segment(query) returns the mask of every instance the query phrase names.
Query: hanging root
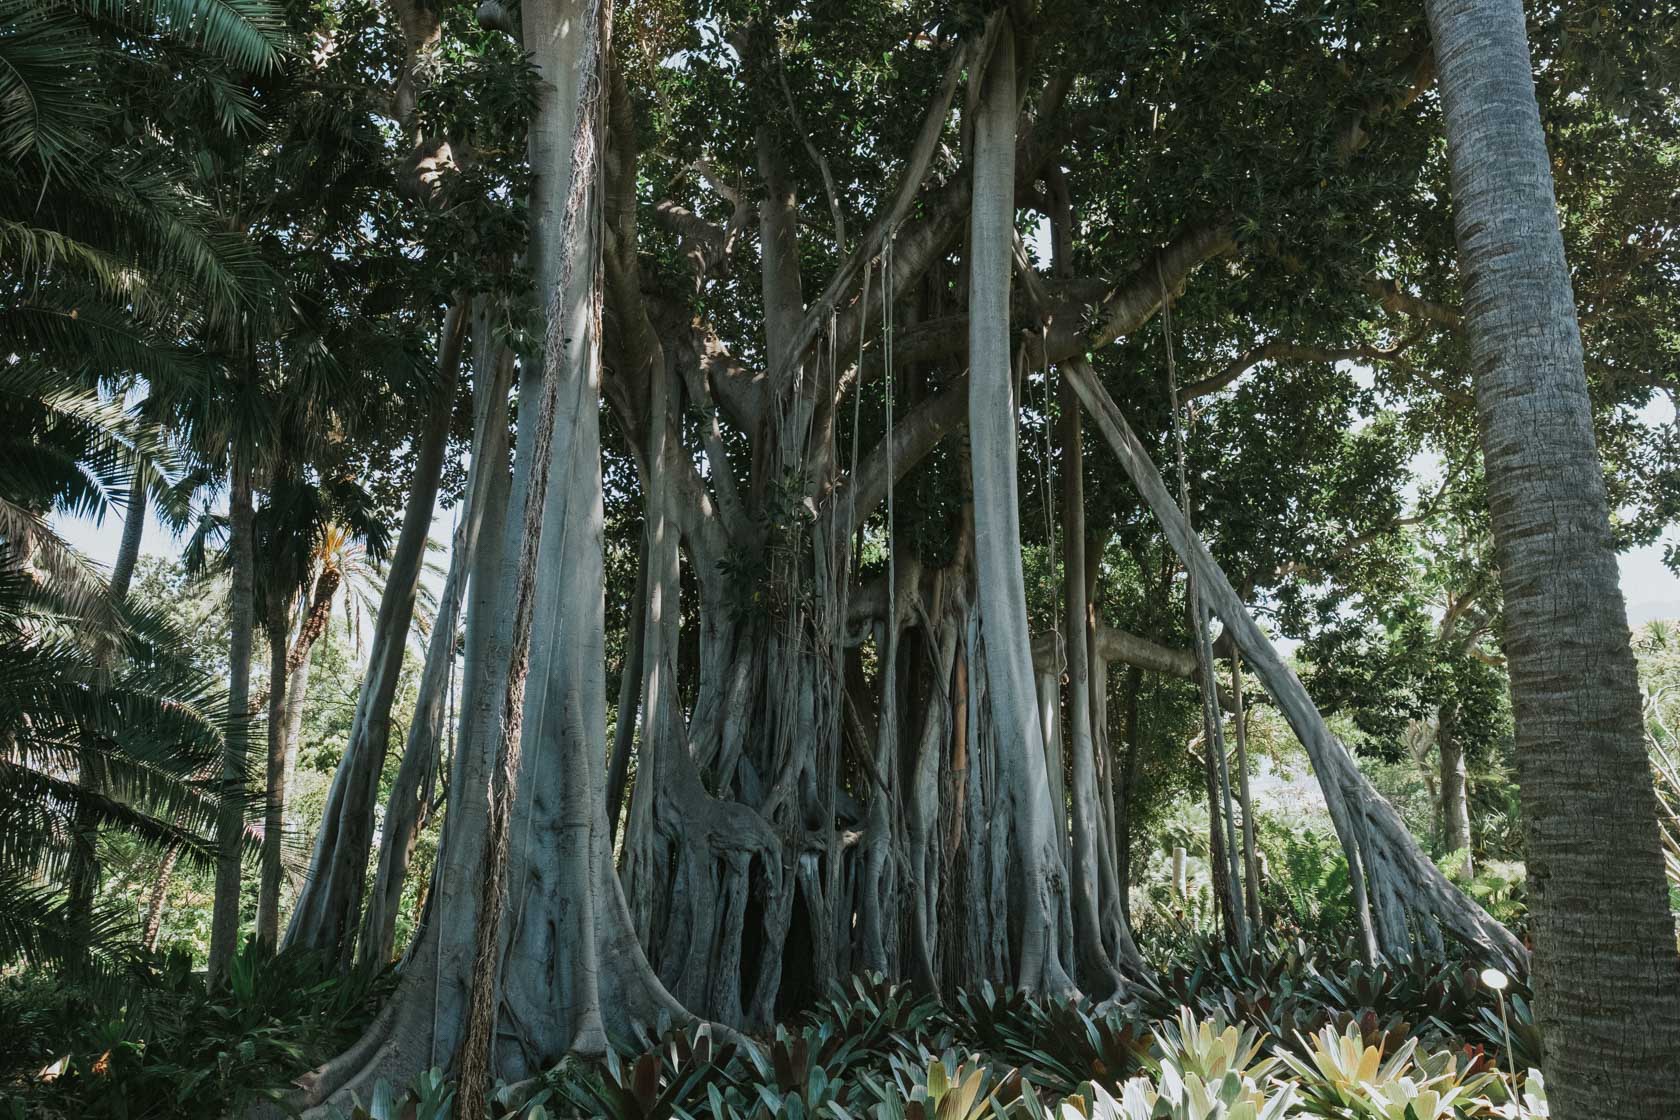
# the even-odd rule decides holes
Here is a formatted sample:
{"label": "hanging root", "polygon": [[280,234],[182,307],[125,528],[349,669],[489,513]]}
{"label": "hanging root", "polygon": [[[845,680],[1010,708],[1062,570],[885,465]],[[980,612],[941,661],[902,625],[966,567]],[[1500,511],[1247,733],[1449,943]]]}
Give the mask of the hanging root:
{"label": "hanging root", "polygon": [[1230,630],[1239,647],[1309,753],[1353,873],[1356,863],[1364,865],[1355,883],[1356,897],[1369,882],[1366,903],[1372,914],[1367,941],[1378,953],[1403,958],[1410,955],[1412,942],[1407,917],[1433,919],[1464,942],[1493,957],[1515,964],[1526,963],[1527,951],[1509,931],[1448,880],[1423,853],[1393,809],[1358,770],[1345,748],[1331,733],[1304,688],[1259,627],[1203,543],[1194,535],[1139,440],[1087,362],[1074,360],[1067,367],[1068,381],[1155,516],[1181,561],[1198,580],[1209,605]]}

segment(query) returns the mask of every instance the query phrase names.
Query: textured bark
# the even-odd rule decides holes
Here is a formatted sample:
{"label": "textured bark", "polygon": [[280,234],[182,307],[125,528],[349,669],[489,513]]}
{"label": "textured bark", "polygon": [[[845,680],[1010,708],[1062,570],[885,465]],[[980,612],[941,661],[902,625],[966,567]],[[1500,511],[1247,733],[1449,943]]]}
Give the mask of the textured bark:
{"label": "textured bark", "polygon": [[311,675],[311,646],[304,646],[301,650],[295,641],[287,663],[296,657],[296,664],[291,667],[287,677],[283,771],[281,787],[285,800],[283,807],[284,828],[291,830],[296,827],[296,816],[293,810],[292,794],[295,786],[297,758],[303,719],[307,706],[309,680]]}
{"label": "textured bark", "polygon": [[490,1076],[516,1082],[541,1071],[569,1050],[600,1053],[609,1041],[663,1014],[680,1023],[688,1014],[658,986],[636,942],[610,861],[598,768],[605,752],[604,612],[599,429],[599,306],[595,297],[595,79],[611,20],[603,6],[567,0],[526,0],[523,39],[540,77],[529,139],[533,175],[531,274],[552,302],[545,359],[524,370],[517,467],[501,555],[500,576],[475,593],[473,612],[485,611],[482,652],[471,649],[477,624],[469,619],[469,673],[463,689],[463,737],[454,758],[451,807],[424,931],[408,956],[399,990],[360,1043],[301,1082],[291,1103],[320,1115],[381,1079],[403,1084],[424,1067],[459,1062],[461,1109],[475,1115]]}
{"label": "textured bark", "polygon": [[1014,221],[1014,177],[1017,100],[1014,33],[1004,12],[992,18],[1004,24],[984,69],[974,117],[973,198],[969,247],[969,422],[980,615],[984,621],[987,697],[1009,795],[1018,906],[1011,917],[1020,937],[1015,968],[1021,989],[1058,993],[1072,988],[1052,939],[1057,919],[1056,841],[1053,835],[1041,729],[1038,724],[1021,558],[1016,467],[1016,411],[1010,350],[1010,282]]}
{"label": "textured bark", "polygon": [[307,877],[292,912],[284,944],[328,953],[344,966],[349,966],[363,897],[380,775],[389,745],[391,717],[448,440],[463,342],[466,312],[459,301],[449,311],[441,334],[437,392],[420,439],[414,474],[397,543],[387,569],[368,662],[347,747],[329,790]]}
{"label": "textured bark", "polygon": [[217,857],[208,968],[211,985],[224,978],[238,948],[240,920],[240,890],[249,715],[249,690],[254,621],[253,495],[247,449],[235,447],[232,457],[228,547],[231,553],[230,632],[228,719],[219,794],[222,800],[217,822]]}
{"label": "textured bark", "polygon": [[1439,72],[1478,421],[1504,605],[1505,644],[1512,689],[1518,777],[1527,829],[1537,1021],[1546,1038],[1545,1066],[1553,1116],[1562,1120],[1673,1117],[1680,1107],[1680,957],[1667,901],[1653,788],[1642,736],[1641,703],[1594,435],[1579,332],[1519,0],[1428,0],[1427,9]]}
{"label": "textured bark", "polygon": [[628,624],[626,653],[621,670],[618,702],[616,706],[613,746],[608,765],[605,789],[607,817],[611,843],[616,845],[628,779],[630,757],[634,747],[641,703],[643,657],[648,588],[647,573],[648,559],[644,548],[638,568],[637,583]]}
{"label": "textured bark", "polygon": [[1242,818],[1242,853],[1248,918],[1254,930],[1264,929],[1264,918],[1261,900],[1261,884],[1256,833],[1257,823],[1250,785],[1247,746],[1247,716],[1243,688],[1243,670],[1240,655],[1233,655],[1232,662],[1233,726],[1237,747],[1238,792]]}
{"label": "textured bark", "polygon": [[181,853],[181,845],[175,844],[167,848],[159,865],[153,885],[149,893],[146,914],[142,929],[142,944],[147,951],[154,951],[157,946],[161,928],[163,912],[169,885]]}
{"label": "textured bark", "polygon": [[126,601],[136,567],[147,518],[148,498],[146,487],[137,466],[135,478],[129,489],[122,534],[111,572],[108,588],[108,592],[114,603],[121,604]]}
{"label": "textured bark", "polygon": [[[1210,619],[1200,588],[1200,576],[1187,567],[1185,595],[1197,665],[1203,729],[1202,742],[1209,817],[1209,861],[1213,891],[1227,942],[1234,948],[1246,950],[1248,938],[1247,922],[1241,895],[1228,768],[1218,696],[1218,685],[1209,632]],[[1173,347],[1171,304],[1164,276],[1160,278],[1162,315],[1179,504],[1188,530],[1194,531],[1186,459],[1186,442],[1181,415]]]}

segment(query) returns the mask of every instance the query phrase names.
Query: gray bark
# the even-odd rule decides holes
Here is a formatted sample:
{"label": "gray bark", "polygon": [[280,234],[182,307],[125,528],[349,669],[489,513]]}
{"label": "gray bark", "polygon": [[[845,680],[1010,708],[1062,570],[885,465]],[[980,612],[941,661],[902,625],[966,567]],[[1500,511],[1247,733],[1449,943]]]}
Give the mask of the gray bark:
{"label": "gray bark", "polygon": [[665,1015],[680,1023],[687,1015],[655,981],[635,937],[611,864],[598,768],[604,750],[602,497],[598,421],[599,365],[594,206],[599,65],[610,30],[610,9],[573,0],[526,0],[523,39],[541,78],[529,139],[532,170],[532,271],[542,292],[553,296],[545,360],[524,371],[518,464],[509,507],[523,512],[505,527],[500,579],[486,582],[488,614],[481,658],[471,648],[476,623],[469,621],[469,674],[463,690],[463,736],[454,761],[453,798],[424,931],[408,958],[401,985],[382,1015],[352,1049],[303,1080],[291,1103],[320,1114],[382,1078],[404,1084],[424,1067],[460,1061],[462,1101],[474,1101],[493,1075],[515,1082],[546,1068],[569,1050],[599,1053],[633,1024]]}
{"label": "gray bark", "polygon": [[1250,785],[1247,745],[1248,719],[1243,690],[1243,669],[1240,655],[1232,655],[1233,724],[1237,747],[1238,792],[1242,818],[1242,848],[1248,918],[1255,931],[1264,929],[1257,841],[1257,823]]}
{"label": "gray bark", "polygon": [[1016,457],[1016,412],[1010,350],[1010,282],[1014,221],[1014,176],[1017,105],[1014,33],[1004,13],[992,17],[1005,23],[985,67],[974,118],[973,199],[969,247],[969,424],[979,606],[985,629],[986,690],[1009,798],[1019,903],[1014,916],[1020,935],[1016,965],[1018,985],[1031,992],[1062,992],[1072,988],[1050,936],[1057,923],[1056,841],[1053,835],[1041,730],[1038,725],[1020,546]]}
{"label": "gray bark", "polygon": [[1470,851],[1471,843],[1467,771],[1463,747],[1448,727],[1450,713],[1443,710],[1436,737],[1439,754],[1439,781],[1443,848],[1447,852],[1463,852],[1462,872],[1467,878],[1475,873]]}
{"label": "gray bark", "polygon": [[1092,619],[1087,596],[1086,531],[1084,513],[1082,424],[1076,396],[1064,382],[1061,391],[1060,443],[1062,448],[1063,556],[1065,595],[1064,642],[1067,651],[1068,727],[1072,766],[1072,850],[1069,868],[1075,951],[1083,991],[1095,997],[1108,996],[1123,985],[1116,964],[1141,974],[1144,965],[1123,926],[1129,953],[1119,961],[1111,960],[1105,947],[1101,891],[1112,888],[1103,875],[1099,853],[1110,844],[1099,794],[1092,716],[1090,658]]}
{"label": "gray bark", "polygon": [[479,315],[475,323],[475,428],[467,489],[452,546],[449,570],[438,603],[419,688],[419,699],[383,819],[377,869],[357,953],[362,964],[377,966],[390,960],[394,949],[396,923],[409,864],[433,801],[431,777],[437,769],[448,714],[445,709],[454,663],[461,608],[486,522],[498,533],[504,526],[504,510],[486,508],[506,496],[508,395],[511,389],[513,355],[490,341],[487,316]]}
{"label": "gray bark", "polygon": [[634,747],[641,703],[642,667],[648,591],[647,582],[648,557],[644,548],[638,568],[637,583],[628,624],[626,653],[621,670],[620,687],[616,709],[613,745],[607,772],[605,789],[607,816],[611,843],[616,844],[628,778],[630,756]]}
{"label": "gray bark", "polygon": [[120,604],[126,601],[136,567],[147,518],[148,494],[144,483],[140,476],[141,469],[137,465],[135,478],[130,487],[122,534],[111,572],[108,591],[113,602]]}
{"label": "gray bark", "polygon": [[1478,421],[1504,605],[1505,639],[1515,718],[1518,777],[1527,829],[1537,1022],[1546,1037],[1545,1070],[1554,1118],[1670,1118],[1680,1112],[1680,957],[1666,895],[1655,798],[1642,735],[1641,706],[1584,373],[1583,354],[1519,0],[1427,0],[1441,90]]}

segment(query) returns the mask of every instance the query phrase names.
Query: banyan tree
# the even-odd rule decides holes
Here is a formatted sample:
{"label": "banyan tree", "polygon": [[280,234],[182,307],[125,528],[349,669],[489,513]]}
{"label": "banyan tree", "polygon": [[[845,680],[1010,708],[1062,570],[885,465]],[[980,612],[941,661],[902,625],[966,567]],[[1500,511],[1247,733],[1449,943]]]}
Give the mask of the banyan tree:
{"label": "banyan tree", "polygon": [[[396,993],[362,1042],[299,1082],[304,1107],[452,1063],[466,1098],[663,1019],[764,1028],[856,970],[875,970],[941,994],[981,981],[1103,1001],[1150,977],[1129,928],[1110,678],[1121,669],[1191,681],[1204,697],[1200,739],[1223,924],[1240,945],[1259,918],[1245,771],[1227,760],[1248,706],[1272,704],[1305,747],[1346,857],[1364,954],[1395,960],[1454,938],[1492,959],[1521,959],[1518,942],[1438,871],[1334,734],[1251,611],[1281,579],[1274,568],[1227,572],[1202,536],[1219,537],[1188,486],[1180,407],[1269,364],[1383,363],[1430,331],[1450,338],[1455,312],[1383,272],[1385,252],[1352,240],[1336,248],[1348,282],[1314,312],[1317,337],[1244,348],[1214,370],[1182,334],[1213,297],[1256,284],[1287,291],[1293,248],[1263,231],[1298,227],[1317,192],[1391,175],[1419,141],[1418,100],[1433,78],[1419,16],[1354,47],[1347,27],[1259,26],[1275,75],[1225,73],[1162,13],[1139,13],[1160,45],[1113,62],[1054,6],[938,6],[718,6],[698,28],[671,33],[662,7],[591,0],[486,1],[466,30],[428,6],[393,0],[406,48],[395,102],[418,174],[474,160],[474,143],[417,110],[447,34],[473,34],[531,59],[525,276],[538,332],[502,332],[502,295],[462,291],[448,320],[476,400],[470,477],[418,713],[380,829],[373,828],[391,701],[372,672],[335,786],[288,940],[380,963],[392,953],[393,908],[429,806],[457,613],[466,634],[442,845]],[[1161,131],[1196,159],[1194,110],[1173,98],[1217,71],[1234,86],[1302,89],[1255,114],[1295,114],[1288,141],[1216,191],[1187,171],[1105,185],[1114,138]],[[1155,525],[1181,569],[1189,639],[1172,646],[1113,626],[1093,597],[1105,556],[1085,483],[1100,468]],[[605,556],[608,508],[636,510],[635,587],[614,695],[608,690]],[[1057,582],[1055,612],[1029,611],[1023,535]],[[1385,341],[1350,327],[1352,308],[1389,326]],[[1126,362],[1162,352],[1170,382]],[[1123,37],[1127,16],[1090,16],[1103,35]],[[1130,252],[1121,260],[1103,244],[1130,221]],[[822,35],[838,56],[818,65],[802,47]],[[389,623],[400,646],[409,607],[394,599]]]}

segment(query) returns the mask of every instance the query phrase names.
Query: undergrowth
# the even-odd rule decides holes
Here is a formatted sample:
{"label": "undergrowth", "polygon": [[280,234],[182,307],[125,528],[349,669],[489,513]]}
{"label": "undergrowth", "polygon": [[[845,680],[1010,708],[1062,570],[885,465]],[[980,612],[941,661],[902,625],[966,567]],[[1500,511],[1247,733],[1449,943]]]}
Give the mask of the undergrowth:
{"label": "undergrowth", "polygon": [[[769,1035],[747,1038],[704,1026],[658,1026],[599,1062],[568,1058],[538,1080],[500,1088],[477,1115],[526,1118],[603,1117],[609,1120],[1020,1120],[1090,1118],[1097,1120],[1271,1120],[1312,1116],[1414,1120],[1518,1115],[1507,1070],[1530,1097],[1521,1115],[1545,1115],[1538,1040],[1521,980],[1506,993],[1512,1045],[1507,1049],[1496,1002],[1467,963],[1440,961],[1373,967],[1316,952],[1304,942],[1270,941],[1247,955],[1202,942],[1148,986],[1106,1005],[1037,999],[982,984],[943,1005],[904,986],[862,976]],[[284,958],[258,965],[247,955],[227,987],[210,996],[179,962],[114,1010],[95,1008],[62,991],[14,983],[0,993],[0,1040],[33,1039],[7,1063],[0,1086],[15,1117],[226,1116],[330,1056],[355,1038],[389,989],[388,978],[321,976],[307,959]],[[453,1087],[436,1069],[409,1086],[385,1086],[350,1112],[352,1120],[439,1120],[456,1114]]]}
{"label": "undergrowth", "polygon": [[255,1096],[267,1096],[292,1077],[343,1050],[361,1034],[392,987],[390,975],[337,975],[310,956],[292,953],[269,957],[248,947],[234,959],[227,981],[210,992],[185,953],[173,953],[121,986],[93,992],[36,976],[12,977],[0,982],[0,1118],[119,1120],[226,1117]]}

